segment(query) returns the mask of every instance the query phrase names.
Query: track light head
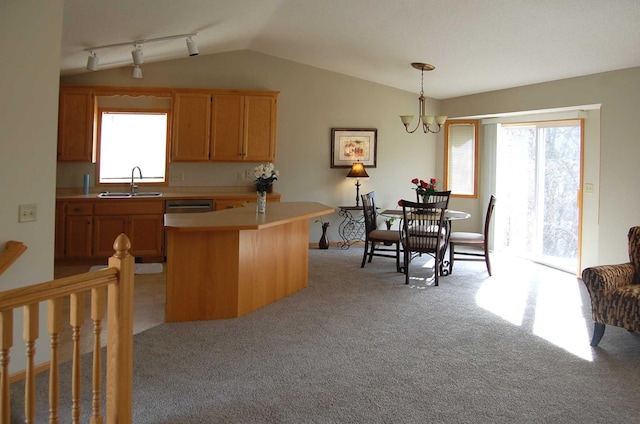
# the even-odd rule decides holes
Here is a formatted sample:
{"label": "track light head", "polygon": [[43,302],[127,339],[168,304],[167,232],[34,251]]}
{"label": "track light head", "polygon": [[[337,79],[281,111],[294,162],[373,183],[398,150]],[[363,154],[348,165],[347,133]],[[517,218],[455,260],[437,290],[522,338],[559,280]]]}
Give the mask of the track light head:
{"label": "track light head", "polygon": [[131,51],[132,56],[134,65],[139,66],[143,64],[144,62],[143,52],[141,48],[141,45],[136,43],[135,45],[135,49]]}
{"label": "track light head", "polygon": [[135,65],[133,69],[133,78],[138,79],[139,79],[143,78],[142,71],[141,67],[139,65]]}
{"label": "track light head", "polygon": [[88,57],[87,61],[86,70],[93,71],[97,71],[98,67],[99,60],[95,52],[92,51]]}
{"label": "track light head", "polygon": [[186,40],[187,48],[188,48],[189,56],[195,56],[199,55],[199,51],[196,42],[192,40],[192,37],[188,37]]}

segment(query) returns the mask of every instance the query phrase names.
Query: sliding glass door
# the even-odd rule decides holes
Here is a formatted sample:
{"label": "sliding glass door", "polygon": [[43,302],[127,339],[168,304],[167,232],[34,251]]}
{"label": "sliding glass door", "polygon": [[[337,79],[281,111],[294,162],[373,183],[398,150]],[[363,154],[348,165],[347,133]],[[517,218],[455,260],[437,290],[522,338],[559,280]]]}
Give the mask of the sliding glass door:
{"label": "sliding glass door", "polygon": [[508,251],[535,261],[574,273],[578,268],[580,215],[578,199],[581,182],[581,158],[582,120],[512,124],[498,125],[496,179],[496,192],[500,207],[496,208],[495,249]]}

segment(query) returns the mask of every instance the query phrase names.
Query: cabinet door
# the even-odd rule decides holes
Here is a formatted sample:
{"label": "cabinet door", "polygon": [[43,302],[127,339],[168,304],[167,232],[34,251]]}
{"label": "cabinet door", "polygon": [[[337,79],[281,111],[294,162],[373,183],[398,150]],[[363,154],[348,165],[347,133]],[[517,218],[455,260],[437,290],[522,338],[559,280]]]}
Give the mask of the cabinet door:
{"label": "cabinet door", "polygon": [[265,96],[245,96],[244,139],[244,160],[251,161],[262,161],[271,162],[275,160],[276,120],[276,101],[275,97]]}
{"label": "cabinet door", "polygon": [[173,109],[174,115],[173,119],[172,156],[172,161],[209,161],[211,102],[211,97],[209,94],[187,93],[175,93],[174,98]]}
{"label": "cabinet door", "polygon": [[99,257],[111,257],[114,253],[113,244],[115,240],[121,233],[125,233],[129,238],[132,243],[132,249],[134,245],[130,235],[127,230],[127,217],[123,216],[94,216],[94,256]]}
{"label": "cabinet door", "polygon": [[239,161],[244,159],[243,152],[243,124],[244,96],[238,95],[213,95],[212,120],[211,159],[221,161]]}
{"label": "cabinet door", "polygon": [[129,217],[128,229],[128,233],[131,240],[132,247],[131,252],[134,256],[164,256],[163,247],[163,215],[134,215]]}
{"label": "cabinet door", "polygon": [[92,162],[92,150],[94,138],[95,107],[94,103],[95,99],[92,91],[87,89],[75,89],[61,88],[59,102],[58,137],[58,146],[57,157],[58,161],[67,161]]}
{"label": "cabinet door", "polygon": [[69,258],[87,258],[92,256],[92,217],[88,215],[68,216],[65,223],[65,255]]}

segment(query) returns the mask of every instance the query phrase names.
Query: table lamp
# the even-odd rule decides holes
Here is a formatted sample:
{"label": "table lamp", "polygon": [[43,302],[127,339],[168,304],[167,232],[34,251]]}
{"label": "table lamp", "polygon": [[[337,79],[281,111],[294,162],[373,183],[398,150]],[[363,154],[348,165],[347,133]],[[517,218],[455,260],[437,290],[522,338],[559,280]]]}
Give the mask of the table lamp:
{"label": "table lamp", "polygon": [[365,169],[363,164],[359,162],[353,163],[350,171],[347,176],[347,178],[356,178],[356,207],[360,206],[359,205],[360,197],[359,192],[360,182],[360,178],[367,178],[369,177]]}

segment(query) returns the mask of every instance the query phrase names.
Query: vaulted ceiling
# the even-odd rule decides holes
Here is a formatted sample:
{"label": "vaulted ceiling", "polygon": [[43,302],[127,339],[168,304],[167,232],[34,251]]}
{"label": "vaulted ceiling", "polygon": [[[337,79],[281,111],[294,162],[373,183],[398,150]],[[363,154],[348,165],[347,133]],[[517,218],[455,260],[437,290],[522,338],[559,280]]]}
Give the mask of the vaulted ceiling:
{"label": "vaulted ceiling", "polygon": [[[133,41],[197,32],[195,38],[201,55],[238,50],[251,50],[413,92],[419,92],[421,72],[411,67],[410,62],[427,62],[437,69],[424,75],[425,96],[439,99],[640,66],[640,0],[259,0],[65,0],[61,66],[61,75],[86,72],[87,48],[127,42],[132,44],[97,51],[101,69],[131,66]],[[187,51],[184,38],[143,44],[145,63],[187,57]]]}

